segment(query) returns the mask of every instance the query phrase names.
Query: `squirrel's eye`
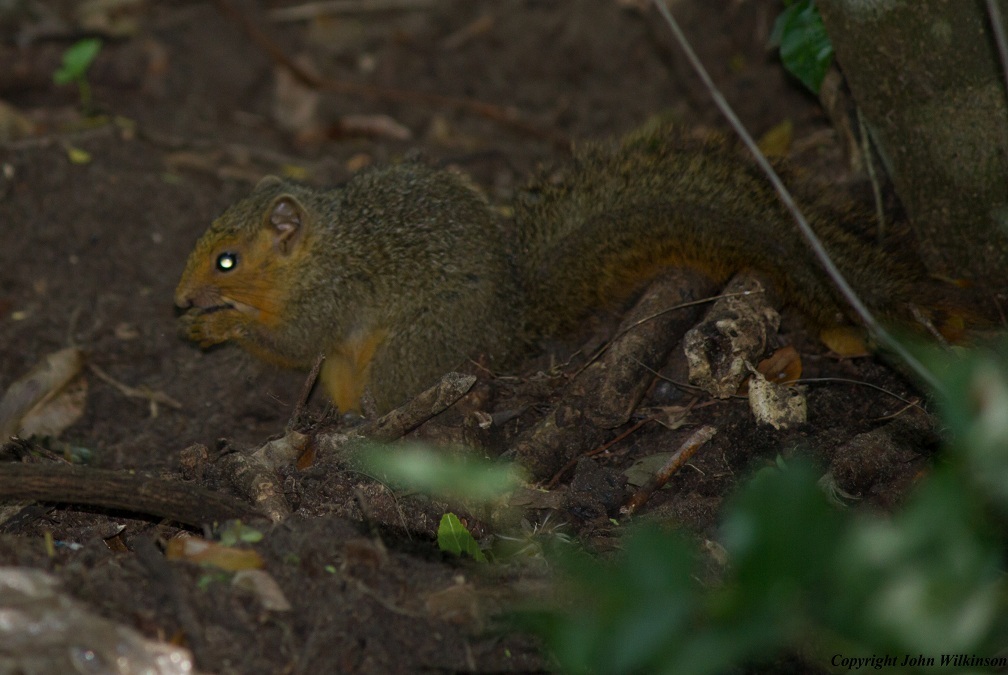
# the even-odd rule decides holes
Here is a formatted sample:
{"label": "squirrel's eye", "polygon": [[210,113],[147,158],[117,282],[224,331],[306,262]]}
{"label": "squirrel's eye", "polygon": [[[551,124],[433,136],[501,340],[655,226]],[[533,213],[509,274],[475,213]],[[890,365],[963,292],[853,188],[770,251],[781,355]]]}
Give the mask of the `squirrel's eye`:
{"label": "squirrel's eye", "polygon": [[231,252],[224,252],[219,255],[216,261],[216,267],[218,271],[225,272],[233,271],[238,263],[238,254]]}

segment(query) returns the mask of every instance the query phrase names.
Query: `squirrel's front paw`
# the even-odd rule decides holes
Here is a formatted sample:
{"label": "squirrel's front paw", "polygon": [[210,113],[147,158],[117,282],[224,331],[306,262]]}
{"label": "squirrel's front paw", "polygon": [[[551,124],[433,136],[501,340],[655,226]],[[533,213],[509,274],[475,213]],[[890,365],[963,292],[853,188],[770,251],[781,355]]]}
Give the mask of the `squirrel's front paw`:
{"label": "squirrel's front paw", "polygon": [[179,332],[181,336],[197,344],[203,349],[237,337],[238,329],[233,322],[228,320],[224,312],[217,311],[212,313],[198,312],[189,312],[179,317]]}

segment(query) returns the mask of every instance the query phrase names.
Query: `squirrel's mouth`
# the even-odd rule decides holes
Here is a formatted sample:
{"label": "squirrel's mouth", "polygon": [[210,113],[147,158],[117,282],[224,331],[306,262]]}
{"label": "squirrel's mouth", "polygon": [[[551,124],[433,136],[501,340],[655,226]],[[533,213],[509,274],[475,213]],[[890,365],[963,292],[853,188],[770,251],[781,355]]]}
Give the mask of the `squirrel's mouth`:
{"label": "squirrel's mouth", "polygon": [[256,307],[230,298],[222,297],[219,303],[205,307],[196,308],[199,314],[210,314],[222,311],[236,311],[243,314],[252,315],[258,315],[259,311]]}
{"label": "squirrel's mouth", "polygon": [[223,311],[236,311],[244,314],[257,315],[260,311],[251,305],[225,297],[217,297],[215,304],[202,304],[197,300],[188,299],[188,306],[179,304],[179,307],[184,309],[186,314],[196,315],[200,316],[212,314]]}
{"label": "squirrel's mouth", "polygon": [[229,304],[220,304],[207,307],[195,307],[189,310],[190,313],[201,315],[206,315],[216,313],[222,311],[232,310],[236,308]]}

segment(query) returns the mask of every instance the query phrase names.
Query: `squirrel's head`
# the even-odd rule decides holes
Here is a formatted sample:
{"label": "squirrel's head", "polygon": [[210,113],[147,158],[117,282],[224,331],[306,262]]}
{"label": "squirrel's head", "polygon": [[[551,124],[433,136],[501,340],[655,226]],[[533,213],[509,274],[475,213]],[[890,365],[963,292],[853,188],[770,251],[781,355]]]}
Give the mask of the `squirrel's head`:
{"label": "squirrel's head", "polygon": [[[212,344],[236,337],[236,328],[243,324],[257,323],[270,327],[279,323],[290,292],[295,287],[310,218],[309,212],[283,181],[273,176],[261,180],[250,196],[232,206],[216,220],[198,241],[187,262],[185,270],[175,292],[175,304],[189,315],[190,322],[205,317],[200,343]],[[228,326],[217,331],[205,330],[213,326]]]}

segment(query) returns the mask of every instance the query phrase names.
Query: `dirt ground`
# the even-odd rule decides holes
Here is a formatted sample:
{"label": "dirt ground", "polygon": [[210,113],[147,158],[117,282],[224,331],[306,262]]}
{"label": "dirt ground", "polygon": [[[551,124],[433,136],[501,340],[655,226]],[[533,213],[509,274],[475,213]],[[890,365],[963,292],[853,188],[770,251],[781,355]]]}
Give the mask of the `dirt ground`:
{"label": "dirt ground", "polygon": [[[61,347],[78,346],[108,379],[85,369],[88,387],[83,415],[57,439],[37,442],[58,455],[73,447],[92,467],[185,480],[237,495],[211,471],[183,472],[181,451],[198,443],[209,449],[208,466],[228,451],[254,447],[285,430],[306,375],[273,369],[230,347],[201,351],[178,337],[172,296],[188,252],[209,221],[265,174],[293,173],[312,185],[344,182],[356,168],[418,152],[430,163],[458,167],[502,204],[539,165],[562,162],[568,153],[560,139],[577,141],[621,135],[663,112],[691,129],[726,127],[649,3],[625,1],[434,0],[414,3],[369,3],[335,16],[282,20],[268,11],[297,3],[235,3],[241,14],[291,57],[334,80],[476,100],[519,112],[530,128],[518,128],[442,102],[403,101],[361,92],[321,92],[311,123],[300,122],[295,109],[310,98],[302,91],[277,95],[278,63],[219,2],[131,2],[82,17],[78,2],[0,3],[0,97],[32,124],[28,133],[0,144],[0,390]],[[254,546],[293,609],[266,610],[255,594],[198,565],[176,561],[157,574],[132,544],[145,536],[164,542],[179,534],[178,524],[120,511],[65,505],[18,511],[0,522],[0,564],[43,568],[62,580],[66,591],[106,618],[193,649],[200,671],[225,673],[394,672],[535,672],[552,668],[533,638],[499,627],[496,613],[542,578],[542,565],[511,563],[489,569],[439,553],[433,537],[441,505],[395,498],[364,475],[320,462],[315,468],[283,470],[282,485],[295,513],[281,524],[260,526],[266,537]],[[807,376],[850,380],[808,384],[809,423],[787,432],[757,426],[743,398],[714,401],[660,381],[641,407],[693,405],[681,429],[646,423],[587,464],[560,478],[550,523],[601,551],[614,545],[612,517],[625,494],[622,470],[636,458],[677,447],[699,424],[713,423],[720,432],[643,510],[700,537],[714,536],[721,502],[742,479],[779,456],[812,455],[868,508],[889,508],[926,464],[931,441],[923,434],[916,451],[867,451],[854,437],[880,427],[919,395],[901,376],[874,358],[836,359],[793,318],[786,318],[777,343],[796,345]],[[786,75],[765,45],[779,4],[770,0],[680,0],[672,9],[729,101],[756,137],[788,120],[794,126],[790,161],[834,190],[859,189],[819,104]],[[510,377],[480,383],[480,405],[492,414],[518,395],[528,402],[521,413],[480,438],[491,456],[540,418],[577,364],[555,368],[585,343],[600,344],[593,324],[578,336],[529,357]],[[63,51],[76,40],[97,33],[107,40],[89,75],[95,108],[106,120],[89,127],[81,117],[77,88],[51,83]],[[576,500],[569,493],[589,489],[593,470],[618,483],[610,494]],[[177,400],[179,407],[127,395],[111,381]],[[324,420],[327,404],[317,392],[302,419]],[[662,372],[683,381],[681,355]],[[23,446],[6,446],[4,459],[30,455]],[[542,522],[548,509],[529,511],[528,520]]]}

